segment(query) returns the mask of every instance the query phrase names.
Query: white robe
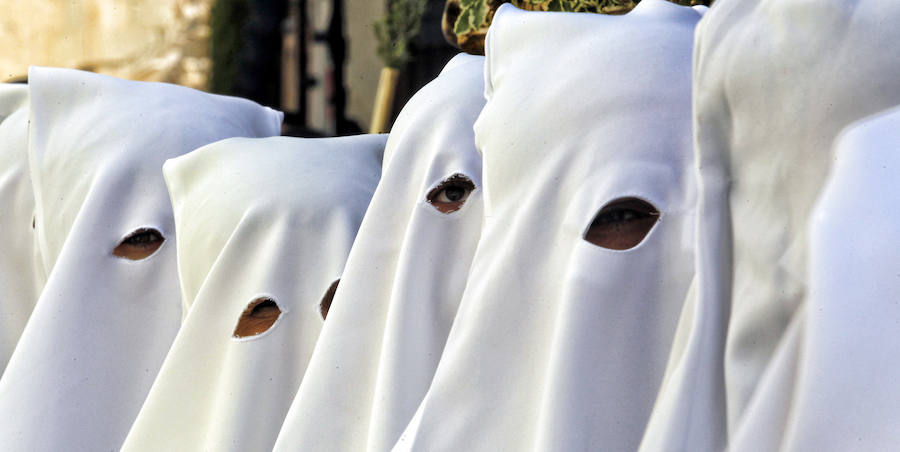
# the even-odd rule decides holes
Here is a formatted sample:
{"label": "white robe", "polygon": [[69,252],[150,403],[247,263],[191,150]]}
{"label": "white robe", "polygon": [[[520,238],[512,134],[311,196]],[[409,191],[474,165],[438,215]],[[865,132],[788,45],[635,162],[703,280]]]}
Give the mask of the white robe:
{"label": "white robe", "polygon": [[897,179],[900,161],[900,110],[894,109],[853,124],[839,137],[834,150],[835,159],[829,178],[811,214],[809,240],[808,300],[795,316],[792,334],[785,337],[747,409],[730,448],[736,451],[752,451],[765,444],[766,450],[809,451],[893,450],[900,436],[900,368],[892,359],[900,342],[898,295],[900,291],[900,265],[895,244],[900,242],[900,184]]}
{"label": "white robe", "polygon": [[[694,187],[690,126],[691,56],[694,26],[701,16],[697,11],[659,0],[644,0],[629,15],[613,16],[572,13],[525,12],[505,4],[497,11],[486,41],[486,104],[475,126],[476,142],[484,157],[484,225],[459,310],[431,386],[394,451],[634,450],[638,445],[660,384],[681,307],[693,274],[692,240]],[[604,249],[582,238],[600,209],[614,200],[636,197],[654,205],[661,215],[647,236],[630,250]]]}
{"label": "white robe", "polygon": [[[307,373],[280,434],[276,449],[305,451],[388,450],[399,437],[429,385],[458,306],[481,225],[481,158],[475,147],[472,126],[483,105],[483,58],[464,54],[454,58],[436,79],[424,87],[405,105],[391,131],[385,156],[384,174],[361,227],[331,311]],[[447,214],[439,212],[426,198],[442,181],[456,174],[467,176],[476,187],[460,210]]]}
{"label": "white robe", "polygon": [[3,233],[3,243],[0,247],[0,376],[13,351],[35,304],[43,279],[38,271],[36,250],[33,230],[34,198],[28,168],[27,139],[28,129],[28,86],[24,84],[0,84],[0,229]]}
{"label": "white robe", "polygon": [[672,352],[666,385],[658,402],[645,444],[647,450],[715,450],[725,448],[740,422],[764,372],[781,341],[796,333],[787,333],[788,324],[808,298],[807,264],[808,218],[835,159],[830,150],[835,136],[849,123],[900,103],[900,50],[899,3],[893,1],[825,0],[763,0],[755,1],[718,1],[698,26],[694,70],[694,122],[699,179],[697,296],[689,301],[684,322],[679,327],[684,346]]}
{"label": "white robe", "polygon": [[[38,245],[48,280],[0,383],[0,445],[10,451],[111,450],[120,447],[177,332],[181,320],[172,211],[162,173],[162,162],[208,143],[233,136],[267,136],[279,133],[282,114],[245,100],[213,95],[169,84],[134,82],[73,70],[34,67],[29,71],[30,112],[29,155],[35,194]],[[158,229],[166,239],[156,252],[143,260],[129,260],[112,255],[119,242],[133,231],[148,227]]]}

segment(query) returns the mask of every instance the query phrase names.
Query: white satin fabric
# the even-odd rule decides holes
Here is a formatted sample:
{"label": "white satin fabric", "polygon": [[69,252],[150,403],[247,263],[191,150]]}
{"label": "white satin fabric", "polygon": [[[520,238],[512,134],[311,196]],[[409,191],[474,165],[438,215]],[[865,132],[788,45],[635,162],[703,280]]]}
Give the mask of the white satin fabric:
{"label": "white satin fabric", "polygon": [[[486,43],[486,105],[475,126],[477,144],[484,157],[484,226],[459,309],[432,384],[394,451],[634,450],[638,445],[660,384],[681,308],[693,274],[693,215],[694,186],[690,132],[691,54],[694,26],[701,16],[695,10],[659,0],[645,0],[626,16],[525,12],[504,4],[495,15]],[[629,197],[644,199],[662,212],[659,220],[639,245],[623,251],[602,248],[582,238],[598,211],[611,201]]]}
{"label": "white satin fabric", "polygon": [[[730,449],[737,451],[759,450],[760,439],[765,439],[767,450],[810,451],[893,450],[900,435],[900,368],[891,360],[900,339],[897,326],[900,319],[897,297],[900,292],[900,271],[895,244],[900,242],[897,213],[900,209],[900,184],[896,178],[900,167],[900,110],[894,109],[851,125],[837,141],[831,173],[811,216],[809,238],[809,293],[806,306],[796,314],[797,332],[785,338],[747,410]],[[788,355],[794,359],[777,359]]]}
{"label": "white satin fabric", "polygon": [[[208,143],[233,136],[265,136],[279,133],[282,114],[245,100],[212,95],[173,85],[126,81],[74,70],[33,67],[29,72],[30,112],[29,153],[36,205],[37,238],[47,282],[0,383],[0,443],[6,451],[114,450],[120,447],[180,326],[181,311],[176,268],[172,210],[161,170],[164,161]],[[167,240],[153,255],[134,262],[111,254],[125,235],[145,226],[158,229]]]}
{"label": "white satin fabric", "polygon": [[[164,169],[174,208],[179,267],[186,318],[122,450],[129,451],[197,450],[234,451],[271,450],[297,388],[323,323],[319,305],[332,283],[340,277],[350,248],[379,178],[386,135],[320,139],[275,138],[223,140],[167,162]],[[263,296],[275,301],[282,313],[272,326],[262,334],[240,338],[232,337],[239,318],[249,304]]]}
{"label": "white satin fabric", "polygon": [[445,215],[426,200],[428,193],[451,175],[465,175],[479,188],[481,177],[481,158],[475,147],[472,126],[483,105],[483,58],[463,54],[454,58],[434,81],[424,87],[405,105],[391,131],[385,156],[384,173],[357,237],[331,311],[305,377],[280,434],[275,450],[322,451],[389,450],[412,416],[429,385],[456,312],[481,226],[481,190],[476,187],[460,210]]}
{"label": "white satin fabric", "polygon": [[[666,386],[661,393],[645,443],[646,450],[722,450],[741,422],[756,388],[782,341],[789,341],[804,328],[799,323],[788,332],[788,325],[808,298],[807,253],[809,216],[835,159],[830,149],[837,133],[849,123],[900,103],[900,49],[896,44],[900,35],[895,19],[900,18],[900,3],[890,1],[796,0],[724,1],[716,2],[698,26],[694,70],[696,152],[700,174],[698,237],[698,296],[690,301],[679,334],[686,339],[671,357]],[[775,359],[790,361],[786,354]]]}
{"label": "white satin fabric", "polygon": [[0,84],[0,230],[3,234],[3,241],[0,245],[0,376],[12,353],[30,315],[38,296],[42,278],[37,271],[37,257],[33,230],[34,200],[28,168],[28,86],[24,84]]}

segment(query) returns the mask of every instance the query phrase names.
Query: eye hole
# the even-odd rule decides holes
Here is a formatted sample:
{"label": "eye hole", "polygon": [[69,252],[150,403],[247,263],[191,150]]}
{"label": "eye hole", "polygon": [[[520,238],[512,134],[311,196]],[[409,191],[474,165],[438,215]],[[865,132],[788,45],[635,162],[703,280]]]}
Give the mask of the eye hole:
{"label": "eye hole", "polygon": [[320,303],[320,312],[323,319],[326,319],[331,305],[336,291],[339,285],[340,279],[337,279],[330,285],[322,299]]}
{"label": "eye hole", "polygon": [[148,257],[158,250],[165,240],[163,236],[158,230],[151,228],[139,228],[131,233],[125,238],[121,242],[113,251],[113,255],[130,260],[140,260]]}
{"label": "eye hole", "polygon": [[460,209],[464,204],[470,194],[475,188],[474,183],[466,176],[459,174],[455,174],[442,182],[435,188],[428,193],[427,200],[439,211],[443,213],[451,213]]}
{"label": "eye hole", "polygon": [[36,223],[36,216],[33,216],[32,223],[31,227],[33,228],[31,229],[35,229]]}
{"label": "eye hole", "polygon": [[261,297],[251,301],[241,315],[233,333],[233,338],[244,338],[258,335],[270,329],[275,323],[280,316],[282,312],[274,300],[267,297]]}
{"label": "eye hole", "polygon": [[584,240],[601,247],[616,250],[627,250],[639,244],[651,230],[659,219],[660,213],[653,205],[636,198],[623,198],[611,202],[602,208],[596,215],[584,236]]}

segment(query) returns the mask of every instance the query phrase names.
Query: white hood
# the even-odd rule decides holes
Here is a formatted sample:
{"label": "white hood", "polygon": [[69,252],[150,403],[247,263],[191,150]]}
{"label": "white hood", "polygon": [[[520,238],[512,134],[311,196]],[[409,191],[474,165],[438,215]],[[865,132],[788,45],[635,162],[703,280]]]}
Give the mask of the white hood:
{"label": "white hood", "polygon": [[808,218],[833,163],[832,141],[848,123],[900,103],[900,52],[899,3],[892,1],[822,0],[717,1],[698,26],[694,71],[696,153],[700,170],[698,219],[698,297],[690,303],[691,316],[679,327],[685,347],[673,353],[667,382],[654,415],[654,425],[648,434],[647,450],[715,450],[723,448],[738,424],[796,309],[806,301],[808,292],[807,271]]}
{"label": "white hood", "polygon": [[[35,194],[37,235],[47,282],[0,383],[0,445],[14,451],[109,450],[120,447],[180,326],[181,310],[176,269],[172,210],[162,174],[162,162],[208,143],[232,136],[265,136],[279,133],[281,114],[245,100],[212,95],[173,85],[126,81],[74,70],[32,67],[29,74],[31,105],[29,152]],[[165,239],[160,248],[143,260],[131,260],[113,255],[122,240],[141,228],[155,228]]]}
{"label": "white hood", "polygon": [[[166,163],[164,170],[173,203],[178,241],[178,261],[187,316],[122,450],[181,450],[250,451],[271,449],[301,379],[323,323],[319,305],[332,283],[339,279],[358,228],[378,180],[386,135],[320,139],[275,138],[223,140]],[[236,326],[246,308],[260,298],[273,300],[281,312],[273,324],[260,334],[234,337]]]}
{"label": "white hood", "polygon": [[384,174],[365,218],[308,371],[281,432],[276,449],[305,451],[388,450],[400,435],[429,386],[459,302],[481,226],[481,189],[471,192],[460,210],[442,214],[426,198],[443,181],[457,174],[468,177],[477,188],[481,185],[481,158],[475,148],[472,126],[483,105],[483,57],[460,55],[451,60],[440,76],[422,89],[406,105],[392,128],[386,151]]}
{"label": "white hood", "polygon": [[[700,16],[695,10],[658,0],[645,0],[627,16],[526,12],[504,4],[496,14],[486,42],[486,105],[475,126],[476,142],[484,157],[484,225],[459,310],[429,392],[394,450],[462,451],[533,450],[634,450],[638,444],[660,383],[681,307],[693,274],[692,246],[693,178],[690,125],[690,69],[693,28]],[[654,205],[661,214],[644,239],[628,250],[605,249],[583,239],[600,209],[612,202],[633,196]]]}
{"label": "white hood", "polygon": [[0,247],[0,376],[15,347],[36,302],[43,278],[37,270],[37,259],[33,228],[34,200],[30,177],[28,171],[28,86],[23,84],[0,84],[0,229],[4,236],[3,243]]}

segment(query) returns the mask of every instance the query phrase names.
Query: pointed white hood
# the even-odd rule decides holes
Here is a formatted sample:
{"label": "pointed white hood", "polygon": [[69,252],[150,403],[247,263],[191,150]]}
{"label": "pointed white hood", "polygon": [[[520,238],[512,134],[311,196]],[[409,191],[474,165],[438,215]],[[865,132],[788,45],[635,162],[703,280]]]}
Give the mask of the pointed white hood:
{"label": "pointed white hood", "polygon": [[[0,384],[0,443],[7,450],[51,451],[68,450],[111,450],[119,447],[140,407],[178,329],[182,317],[176,269],[172,210],[162,174],[162,162],[208,143],[232,136],[265,136],[279,133],[281,114],[245,100],[212,95],[173,85],[127,81],[73,70],[32,67],[29,76],[31,104],[29,151],[35,193],[37,234],[47,282]],[[159,238],[166,239],[151,255],[137,261],[114,255],[122,247],[139,254],[159,245]]]}
{"label": "pointed white hood", "polygon": [[[395,450],[466,451],[527,450],[635,450],[662,378],[676,323],[693,273],[692,252],[693,173],[690,134],[690,59],[694,25],[701,17],[695,10],[658,0],[645,0],[627,16],[526,12],[505,4],[497,11],[486,41],[486,105],[476,124],[476,142],[484,157],[484,225],[460,307],[431,387]],[[653,204],[660,214],[647,235],[629,249],[605,249],[584,239],[600,209],[627,197]]]}
{"label": "pointed white hood", "polygon": [[[379,177],[385,135],[319,139],[276,138],[260,139],[231,139],[215,143],[166,163],[165,174],[173,202],[178,243],[178,261],[187,316],[122,450],[128,451],[194,450],[239,451],[270,450],[302,378],[323,322],[319,305],[332,283],[340,278],[346,258]],[[237,337],[233,335],[245,309],[262,299],[275,303],[280,313],[264,332]]]}
{"label": "pointed white hood", "polygon": [[[472,126],[483,105],[483,57],[460,55],[454,58],[437,78],[417,93],[404,107],[392,129],[386,150],[384,174],[362,225],[317,348],[277,443],[276,450],[389,450],[407,424],[430,383],[458,305],[481,225],[481,158],[475,148]],[[442,213],[427,199],[443,182],[456,175],[466,176],[476,187],[457,211]]]}
{"label": "pointed white hood", "polygon": [[34,200],[30,177],[28,171],[28,86],[23,84],[0,84],[0,231],[4,231],[3,243],[0,247],[0,376],[13,351],[35,304],[43,278],[37,273],[37,259],[33,228]]}

